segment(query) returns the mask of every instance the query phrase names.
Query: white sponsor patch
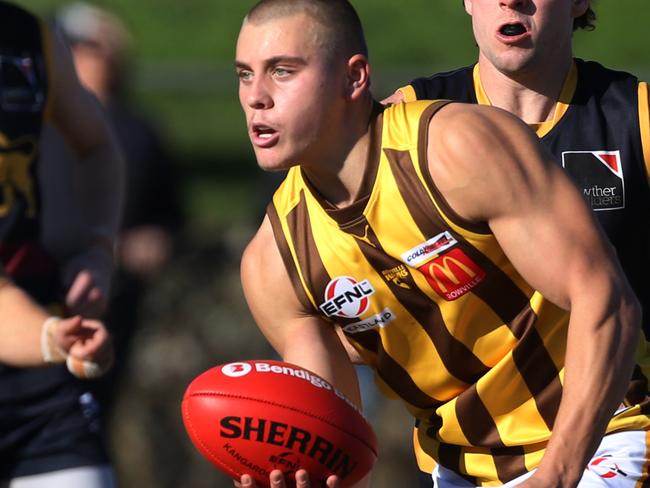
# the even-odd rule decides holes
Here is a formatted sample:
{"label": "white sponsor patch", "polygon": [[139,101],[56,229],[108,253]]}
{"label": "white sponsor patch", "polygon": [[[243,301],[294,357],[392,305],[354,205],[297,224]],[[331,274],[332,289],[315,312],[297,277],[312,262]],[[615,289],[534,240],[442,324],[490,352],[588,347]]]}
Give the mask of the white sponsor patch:
{"label": "white sponsor patch", "polygon": [[342,329],[347,333],[354,334],[374,329],[378,327],[384,327],[394,320],[396,316],[388,307],[379,314],[377,314],[365,320],[346,325]]}
{"label": "white sponsor patch", "polygon": [[442,252],[457,244],[457,240],[447,231],[444,232],[409,250],[405,252],[401,255],[401,258],[405,264],[412,267],[416,267],[426,261],[437,256]]}

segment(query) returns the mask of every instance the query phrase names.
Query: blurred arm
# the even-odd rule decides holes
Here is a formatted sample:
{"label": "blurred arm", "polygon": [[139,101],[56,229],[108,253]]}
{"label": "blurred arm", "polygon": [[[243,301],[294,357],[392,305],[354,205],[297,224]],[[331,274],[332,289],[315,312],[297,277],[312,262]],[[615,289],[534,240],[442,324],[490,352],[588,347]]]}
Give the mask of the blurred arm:
{"label": "blurred arm", "polygon": [[[78,246],[83,251],[81,256],[69,263],[65,279],[72,288],[67,303],[75,311],[97,316],[102,312],[109,289],[116,235],[119,229],[124,193],[124,171],[122,157],[99,102],[81,86],[76,75],[69,51],[59,34],[46,31],[50,41],[50,75],[51,99],[48,113],[52,123],[64,137],[77,156],[78,163],[75,168],[74,183],[86,232]],[[83,271],[88,271],[80,282],[76,280]],[[95,303],[88,308],[88,301]]]}
{"label": "blurred arm", "polygon": [[13,284],[7,277],[0,273],[0,352],[0,362],[16,367],[36,367],[54,363],[66,362],[71,373],[80,378],[87,378],[99,376],[108,370],[112,364],[113,352],[111,340],[105,328],[101,322],[83,319],[77,316],[65,319],[52,318],[21,289]]}

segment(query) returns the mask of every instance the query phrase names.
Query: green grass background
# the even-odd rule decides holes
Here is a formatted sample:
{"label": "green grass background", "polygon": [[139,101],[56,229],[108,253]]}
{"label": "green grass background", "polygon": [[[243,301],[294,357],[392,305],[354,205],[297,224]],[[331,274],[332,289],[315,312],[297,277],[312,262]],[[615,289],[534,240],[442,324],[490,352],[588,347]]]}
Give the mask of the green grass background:
{"label": "green grass background", "polygon": [[[250,182],[259,182],[261,177],[253,161],[236,96],[236,82],[232,65],[235,42],[242,17],[254,2],[237,0],[106,0],[95,2],[119,14],[132,32],[136,42],[132,68],[132,100],[152,116],[167,136],[169,147],[173,151],[183,186],[184,200],[192,223],[204,227],[213,223],[231,224],[255,212],[259,203],[252,203]],[[377,96],[384,96],[413,77],[470,63],[476,58],[476,48],[472,40],[470,23],[458,0],[355,0],[354,4],[364,22],[374,68],[374,87]],[[609,66],[631,70],[650,79],[650,50],[647,39],[647,30],[650,25],[650,6],[647,0],[600,0],[595,4],[598,15],[597,29],[592,32],[578,32],[575,37],[575,50],[578,56],[599,60]],[[60,0],[18,0],[20,4],[46,16],[65,3]]]}

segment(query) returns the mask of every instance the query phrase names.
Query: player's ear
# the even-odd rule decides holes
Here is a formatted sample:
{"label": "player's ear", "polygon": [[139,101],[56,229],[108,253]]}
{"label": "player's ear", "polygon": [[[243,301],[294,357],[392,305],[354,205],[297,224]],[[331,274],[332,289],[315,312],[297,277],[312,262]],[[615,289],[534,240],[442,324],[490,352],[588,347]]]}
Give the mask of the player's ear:
{"label": "player's ear", "polygon": [[573,17],[576,18],[582,16],[586,12],[590,5],[590,0],[573,0],[573,4],[572,11]]}
{"label": "player's ear", "polygon": [[463,5],[465,10],[467,14],[472,15],[472,1],[470,0],[463,0]]}
{"label": "player's ear", "polygon": [[356,100],[367,92],[370,86],[370,67],[366,56],[360,54],[356,54],[348,59],[347,70],[347,95],[350,100]]}

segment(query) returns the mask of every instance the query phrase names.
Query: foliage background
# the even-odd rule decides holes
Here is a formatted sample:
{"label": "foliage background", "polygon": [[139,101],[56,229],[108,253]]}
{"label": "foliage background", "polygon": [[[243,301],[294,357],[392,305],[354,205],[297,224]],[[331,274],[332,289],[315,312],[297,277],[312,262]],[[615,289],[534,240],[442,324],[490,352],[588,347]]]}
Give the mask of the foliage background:
{"label": "foliage background", "polygon": [[[277,178],[260,173],[250,151],[237,99],[233,64],[234,45],[242,17],[253,2],[238,0],[102,0],[95,3],[113,11],[125,21],[135,40],[130,95],[133,102],[153,118],[164,134],[173,154],[187,218],[180,255],[151,284],[141,318],[116,407],[110,422],[111,445],[122,487],[158,486],[171,488],[233,486],[193,453],[180,422],[179,405],[183,390],[193,376],[215,364],[234,359],[268,356],[270,352],[254,327],[243,302],[237,274],[239,255],[258,223]],[[353,0],[365,25],[374,71],[375,96],[383,97],[412,78],[472,63],[476,54],[469,21],[458,0]],[[647,38],[650,10],[647,0],[600,0],[595,4],[599,19],[595,32],[578,32],[575,37],[575,54],[650,78],[650,59]],[[373,486],[415,486],[409,449],[410,422],[398,404],[380,400],[372,417],[383,445],[379,467]],[[46,16],[67,2],[56,0],[17,0],[19,4]]]}

